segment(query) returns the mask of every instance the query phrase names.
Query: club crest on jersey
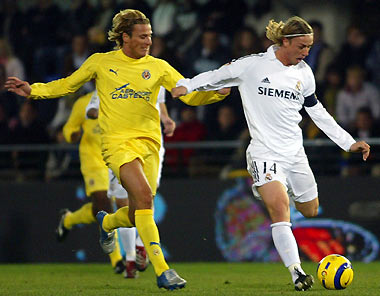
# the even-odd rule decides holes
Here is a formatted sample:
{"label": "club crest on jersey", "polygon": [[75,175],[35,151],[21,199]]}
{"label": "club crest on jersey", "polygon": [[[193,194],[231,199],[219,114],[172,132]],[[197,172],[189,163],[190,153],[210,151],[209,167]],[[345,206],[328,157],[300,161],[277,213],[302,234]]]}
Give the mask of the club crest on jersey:
{"label": "club crest on jersey", "polygon": [[149,70],[144,70],[142,74],[143,79],[147,80],[151,78],[151,74]]}
{"label": "club crest on jersey", "polygon": [[298,81],[295,87],[297,89],[295,90],[301,91],[301,81]]}

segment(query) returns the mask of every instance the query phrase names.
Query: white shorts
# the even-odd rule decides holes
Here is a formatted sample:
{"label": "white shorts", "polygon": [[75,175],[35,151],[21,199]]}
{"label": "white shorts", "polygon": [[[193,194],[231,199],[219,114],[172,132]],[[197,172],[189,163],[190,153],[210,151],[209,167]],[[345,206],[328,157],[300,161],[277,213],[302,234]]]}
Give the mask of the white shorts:
{"label": "white shorts", "polygon": [[[128,194],[127,192],[119,182],[117,177],[116,177],[111,169],[108,169],[109,173],[109,186],[107,192],[107,196],[110,198],[114,197],[120,199],[126,199],[128,198]],[[163,161],[165,150],[161,144],[161,147],[159,151],[159,159],[160,159],[158,171],[157,184],[157,188],[159,187],[161,175]]]}
{"label": "white shorts", "polygon": [[107,196],[110,198],[114,197],[117,198],[124,199],[128,198],[128,194],[127,192],[119,182],[117,177],[116,177],[111,169],[108,169],[109,173],[109,187],[107,191]]}
{"label": "white shorts", "polygon": [[272,181],[280,181],[286,188],[291,202],[293,201],[302,203],[310,201],[318,197],[317,185],[312,171],[309,165],[308,160],[303,148],[294,156],[285,158],[275,153],[271,152],[266,148],[262,147],[259,149],[251,147],[248,147],[247,152],[247,169],[253,179],[252,191],[255,196],[260,199],[261,198],[256,188]]}

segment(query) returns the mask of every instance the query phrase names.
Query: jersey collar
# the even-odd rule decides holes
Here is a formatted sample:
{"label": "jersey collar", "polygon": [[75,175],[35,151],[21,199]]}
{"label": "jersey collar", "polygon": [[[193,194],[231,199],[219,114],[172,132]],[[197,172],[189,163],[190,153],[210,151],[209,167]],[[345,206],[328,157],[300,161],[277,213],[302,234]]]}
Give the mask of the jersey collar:
{"label": "jersey collar", "polygon": [[117,50],[117,55],[122,59],[129,62],[140,62],[145,60],[148,56],[148,55],[145,56],[139,59],[136,59],[129,57],[122,52],[122,49],[118,49],[120,50]]}
{"label": "jersey collar", "polygon": [[274,45],[271,45],[267,50],[268,56],[270,60],[276,60],[277,58],[275,54],[275,50],[276,51],[278,50],[278,46]]}
{"label": "jersey collar", "polygon": [[285,66],[276,56],[275,53],[279,48],[279,46],[277,45],[271,45],[267,50],[267,52],[269,60],[275,60],[282,65],[282,66],[287,68],[292,67],[299,67],[299,65],[303,62],[301,62],[296,65]]}

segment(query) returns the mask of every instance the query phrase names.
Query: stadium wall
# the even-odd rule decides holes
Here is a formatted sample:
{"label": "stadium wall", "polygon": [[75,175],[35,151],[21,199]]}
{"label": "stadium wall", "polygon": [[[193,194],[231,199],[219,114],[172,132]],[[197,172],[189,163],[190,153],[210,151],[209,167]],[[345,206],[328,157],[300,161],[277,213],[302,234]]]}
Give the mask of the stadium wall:
{"label": "stadium wall", "polygon": [[[250,179],[239,179],[224,181],[213,179],[166,179],[162,182],[155,204],[155,218],[160,229],[162,245],[169,261],[275,261],[279,258],[273,246],[270,231],[270,221],[260,202],[252,198]],[[96,225],[81,225],[72,230],[64,243],[56,243],[54,230],[58,222],[58,213],[61,208],[78,209],[85,201],[82,183],[70,180],[50,183],[35,182],[15,183],[0,183],[2,214],[0,220],[0,262],[104,262],[108,260],[98,246],[98,231]],[[380,183],[377,178],[363,177],[348,178],[326,177],[318,177],[318,181],[321,209],[321,214],[315,219],[304,219],[297,211],[292,212],[293,230],[300,247],[302,258],[316,261],[327,253],[341,253],[352,259],[368,262],[377,259],[379,251],[380,228],[378,227],[380,218]]]}

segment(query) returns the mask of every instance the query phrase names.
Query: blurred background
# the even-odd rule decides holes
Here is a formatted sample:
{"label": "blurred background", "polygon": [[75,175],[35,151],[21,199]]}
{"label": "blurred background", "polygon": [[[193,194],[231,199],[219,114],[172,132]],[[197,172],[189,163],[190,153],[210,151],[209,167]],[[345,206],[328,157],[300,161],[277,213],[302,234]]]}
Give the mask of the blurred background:
{"label": "blurred background", "polygon": [[[0,4],[0,199],[3,214],[0,219],[0,262],[102,261],[106,259],[98,248],[96,227],[78,227],[63,246],[56,244],[54,234],[60,208],[67,207],[75,209],[86,200],[80,168],[77,145],[65,144],[61,129],[69,117],[74,101],[95,88],[90,81],[76,93],[56,100],[28,101],[4,90],[4,83],[7,76],[16,76],[31,82],[47,82],[72,74],[92,53],[112,50],[114,45],[106,40],[113,16],[124,8],[140,9],[151,20],[153,32],[151,55],[164,59],[186,77],[217,68],[235,58],[265,51],[272,44],[265,36],[265,28],[269,20],[284,21],[294,15],[302,16],[314,28],[314,44],[306,61],[315,73],[318,98],[338,123],[358,139],[366,140],[371,146],[371,157],[364,163],[360,156],[343,152],[315,126],[305,112],[301,123],[308,157],[318,183],[321,205],[320,218],[304,220],[295,210],[292,214],[293,229],[304,259],[316,261],[331,253],[340,253],[352,260],[372,261],[378,258],[380,231],[378,225],[380,218],[379,180],[380,172],[380,43],[379,24],[380,6],[377,0],[321,0],[218,0],[71,0],[2,0]],[[164,139],[166,151],[157,205],[157,219],[166,253],[174,261],[275,261],[279,259],[272,244],[269,218],[261,203],[253,199],[245,161],[245,152],[249,137],[238,91],[234,89],[229,97],[220,103],[201,107],[189,107],[167,95],[166,102],[170,115],[178,125],[173,137]],[[185,255],[178,251],[188,249]]]}

